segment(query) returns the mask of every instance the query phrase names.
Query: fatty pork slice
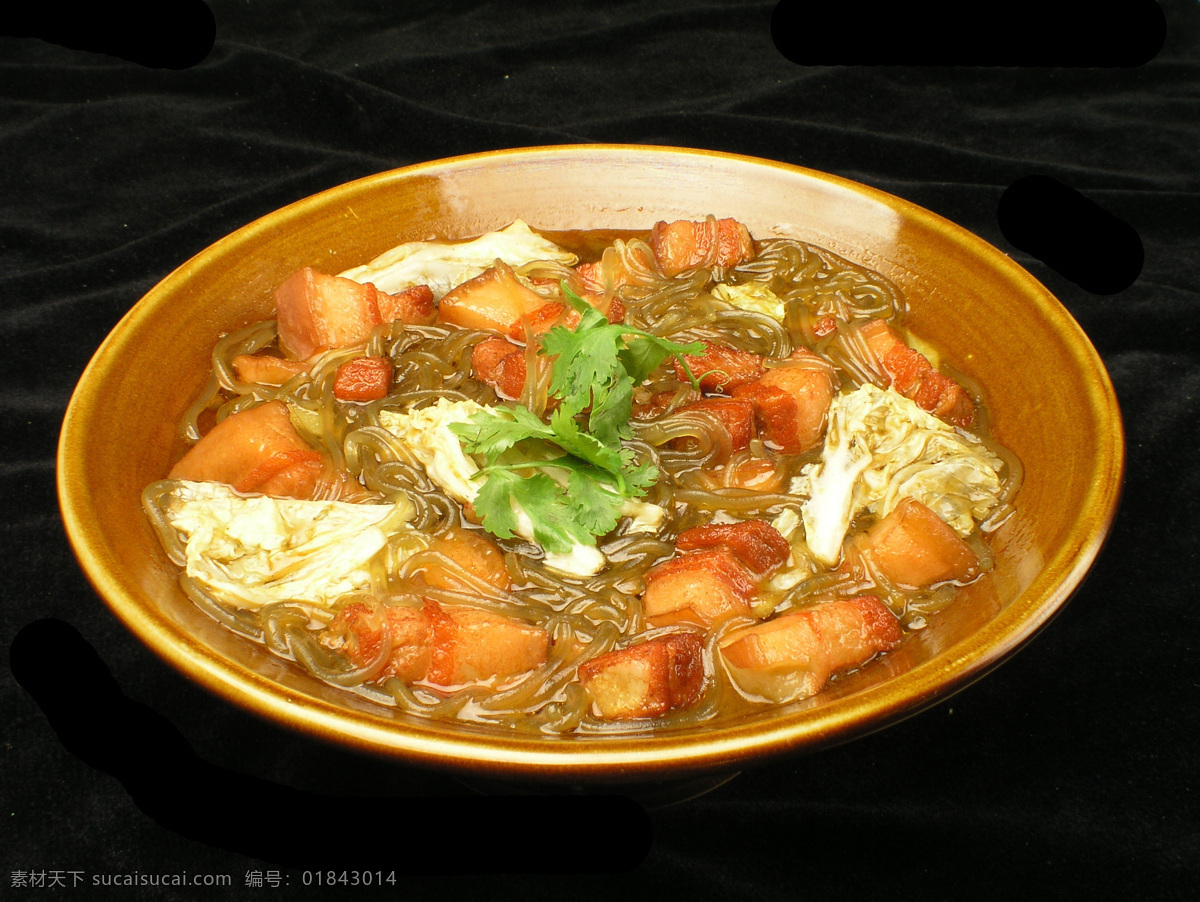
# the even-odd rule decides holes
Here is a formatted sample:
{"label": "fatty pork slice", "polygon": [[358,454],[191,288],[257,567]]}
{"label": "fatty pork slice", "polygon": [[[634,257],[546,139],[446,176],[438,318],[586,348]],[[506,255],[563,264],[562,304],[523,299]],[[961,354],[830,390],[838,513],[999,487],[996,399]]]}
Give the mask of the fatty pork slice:
{"label": "fatty pork slice", "polygon": [[967,543],[929,507],[912,498],[905,498],[885,517],[869,529],[861,541],[869,550],[874,563],[891,582],[905,586],[920,588],[947,581],[969,581],[979,573],[979,558]]}
{"label": "fatty pork slice", "polygon": [[858,668],[877,654],[889,651],[899,643],[903,633],[896,618],[877,596],[865,595],[854,598],[830,601],[803,610],[786,613],[767,621],[732,631],[719,642],[720,654],[734,670],[734,678],[745,690],[775,701],[790,701],[814,695],[824,687],[831,676]]}
{"label": "fatty pork slice", "polygon": [[628,647],[608,652],[579,666],[579,678],[592,700],[594,713],[605,720],[628,720],[663,716],[671,711],[689,707],[701,696],[705,681],[702,638],[691,631],[671,633],[653,638]]}
{"label": "fatty pork slice", "polygon": [[420,607],[405,605],[382,606],[383,616],[360,601],[346,606],[327,627],[320,640],[326,646],[345,655],[353,667],[362,668],[378,660],[384,642],[389,643],[388,659],[370,679],[376,683],[393,676],[409,683],[425,683],[442,690],[495,678],[504,679],[526,673],[546,663],[550,637],[545,629],[505,616],[466,606],[442,605],[426,597]]}
{"label": "fatty pork slice", "polygon": [[284,281],[275,292],[276,314],[280,345],[290,357],[305,360],[324,350],[349,346],[364,342],[376,327],[385,322],[430,323],[434,315],[432,294],[425,285],[391,297],[370,283],[359,283],[347,278],[320,273],[306,266]]}
{"label": "fatty pork slice", "polygon": [[431,323],[436,316],[435,301],[432,289],[427,285],[417,285],[393,294],[379,291],[376,297],[381,323],[397,322],[418,325]]}
{"label": "fatty pork slice", "polygon": [[522,283],[510,266],[498,260],[494,265],[479,275],[457,286],[440,299],[437,316],[440,321],[466,329],[490,330],[506,335],[522,327],[536,311],[548,304],[547,300]]}
{"label": "fatty pork slice", "polygon": [[295,376],[308,371],[310,364],[306,361],[285,359],[271,354],[241,354],[234,357],[231,362],[236,378],[243,383],[274,385],[282,385]]}
{"label": "fatty pork slice", "polygon": [[[571,330],[575,329],[581,321],[581,314],[573,308],[562,302],[549,300],[515,323],[508,330],[508,337],[517,343],[524,343],[532,336],[542,335],[559,325]],[[615,297],[607,297],[584,292],[580,298],[595,308],[612,323],[623,323],[626,313],[626,309],[623,303]]]}
{"label": "fatty pork slice", "polygon": [[897,333],[883,320],[875,319],[862,326],[860,331],[890,382],[892,388],[925,410],[953,425],[966,429],[972,428],[976,421],[974,401],[964,388],[952,379],[938,372],[924,355],[907,345]]}
{"label": "fatty pork slice", "polygon": [[751,260],[755,255],[754,243],[748,229],[734,218],[723,218],[718,220],[659,222],[653,227],[649,242],[654,255],[657,268],[664,276],[671,277],[691,269],[716,266],[732,267]]}
{"label": "fatty pork slice", "polygon": [[343,607],[318,638],[321,644],[343,655],[355,670],[367,670],[367,680],[377,683],[393,677],[409,683],[423,679],[428,672],[431,658],[432,629],[422,607],[373,605],[356,602]]}
{"label": "fatty pork slice", "polygon": [[734,615],[749,613],[757,582],[749,569],[726,547],[718,547],[679,555],[656,565],[646,575],[646,588],[642,597],[643,612],[649,624],[656,627],[681,623],[698,625],[706,629]]}
{"label": "fatty pork slice", "polygon": [[690,528],[680,533],[676,540],[675,549],[680,552],[690,552],[703,549],[722,548],[727,550],[746,566],[756,579],[762,579],[774,572],[787,561],[791,553],[790,545],[785,537],[769,523],[763,520],[752,519],[731,523],[711,524]]}
{"label": "fatty pork slice", "polygon": [[830,369],[819,356],[801,347],[793,352],[784,364],[767,369],[759,379],[733,389],[734,397],[750,401],[754,405],[760,435],[769,446],[788,454],[804,453],[820,443],[826,427],[828,411],[835,393],[834,381]]}
{"label": "fatty pork slice", "polygon": [[486,339],[472,348],[472,374],[474,378],[493,387],[500,397],[510,400],[519,399],[523,392],[527,376],[526,350],[499,336]]}
{"label": "fatty pork slice", "polygon": [[609,289],[614,291],[630,284],[645,284],[647,275],[655,268],[655,262],[652,256],[647,254],[643,245],[626,245],[624,255],[620,254],[614,246],[606,249],[600,261],[583,263],[578,264],[575,269],[581,288],[586,292],[598,295],[608,294]]}
{"label": "fatty pork slice", "polygon": [[334,397],[341,401],[366,402],[384,399],[389,393],[394,373],[394,368],[389,357],[364,356],[355,358],[340,365],[336,370],[333,388]]}
{"label": "fatty pork slice", "polygon": [[433,685],[447,688],[468,683],[515,676],[532,670],[546,662],[549,649],[549,634],[545,629],[505,616],[466,606],[443,606],[427,597],[423,609],[433,630],[430,665],[424,679]]}
{"label": "fatty pork slice", "polygon": [[311,448],[299,435],[291,421],[286,403],[274,400],[233,414],[225,418],[197,442],[169,472],[170,479],[224,483],[241,493],[258,493],[275,497],[312,498],[328,464],[323,454]]}
{"label": "fatty pork slice", "polygon": [[735,454],[727,464],[697,474],[703,486],[711,491],[723,488],[740,488],[762,493],[775,493],[783,490],[787,474],[778,461],[756,457],[743,453]]}
{"label": "fatty pork slice", "polygon": [[687,380],[687,372],[683,367],[684,362],[700,384],[701,391],[707,395],[726,393],[741,386],[754,382],[763,376],[764,370],[763,358],[751,352],[718,343],[705,341],[703,353],[695,355],[687,355],[682,363],[679,358],[673,358],[673,364],[677,377],[682,381]]}
{"label": "fatty pork slice", "polygon": [[432,561],[422,567],[421,575],[428,586],[454,591],[472,591],[472,580],[478,580],[498,590],[507,591],[512,583],[503,552],[495,542],[480,532],[460,527],[453,527],[432,539],[427,550]]}

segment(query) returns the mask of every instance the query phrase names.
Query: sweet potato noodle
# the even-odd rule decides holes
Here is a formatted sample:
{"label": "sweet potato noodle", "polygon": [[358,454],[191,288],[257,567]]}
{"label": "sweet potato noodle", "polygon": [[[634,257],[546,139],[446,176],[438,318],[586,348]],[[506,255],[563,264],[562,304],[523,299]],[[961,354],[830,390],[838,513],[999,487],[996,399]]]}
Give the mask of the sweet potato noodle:
{"label": "sweet potato noodle", "polygon": [[[185,574],[182,588],[197,605],[226,627],[293,661],[317,678],[403,712],[430,718],[489,724],[532,733],[605,732],[687,726],[765,702],[736,682],[720,649],[722,637],[759,619],[870,593],[882,599],[906,631],[919,629],[952,598],[959,584],[952,580],[917,589],[893,584],[866,553],[859,567],[817,566],[797,579],[761,588],[752,615],[733,616],[703,632],[705,690],[695,703],[652,719],[600,718],[578,676],[580,666],[611,650],[677,631],[677,626],[648,626],[641,601],[647,570],[675,554],[675,537],[692,526],[753,518],[773,522],[790,510],[798,518],[803,496],[792,492],[804,468],[820,459],[822,445],[800,454],[782,454],[757,437],[735,451],[727,428],[705,409],[678,409],[697,396],[668,360],[635,393],[635,404],[657,397],[660,407],[633,420],[628,449],[658,469],[659,478],[641,500],[665,508],[667,518],[657,533],[632,530],[628,517],[597,543],[609,563],[593,577],[572,576],[546,566],[540,548],[520,538],[499,539],[512,586],[502,590],[431,547],[423,539],[468,526],[462,506],[441,490],[409,448],[381,423],[380,412],[420,409],[442,399],[472,400],[488,407],[502,402],[495,389],[472,375],[472,349],[496,333],[444,324],[408,325],[398,321],[377,326],[366,343],[324,352],[310,369],[277,386],[238,381],[234,357],[277,348],[276,322],[268,320],[223,336],[212,352],[212,377],[180,427],[190,442],[236,412],[277,399],[287,403],[300,435],[328,458],[327,474],[315,496],[367,503],[408,501],[413,542],[398,565],[377,557],[367,590],[342,596],[329,607],[286,598],[253,609],[225,602]],[[817,355],[808,365],[828,369],[841,393],[869,383],[885,388],[889,379],[859,328],[876,319],[900,326],[907,308],[898,290],[882,276],[819,248],[794,240],[766,240],[751,260],[736,266],[701,266],[668,278],[657,271],[647,237],[630,234],[607,245],[593,270],[605,296],[620,298],[628,325],[682,343],[698,340],[743,349],[777,362],[803,346]],[[363,605],[377,625],[386,623],[388,605],[418,608],[427,600],[491,612],[548,630],[550,645],[546,662],[518,678],[494,679],[444,690],[394,677],[379,679],[392,651],[387,636],[358,667],[317,638],[337,613],[353,603]],[[390,359],[395,378],[385,399],[345,404],[332,393],[339,365],[363,355]],[[1022,475],[1018,461],[986,436],[986,408],[978,406],[979,425],[971,430],[1003,463],[998,504],[967,539],[983,573],[991,566],[984,534],[1006,518]],[[175,564],[185,565],[185,549],[164,510],[171,480],[149,486],[143,500],[164,547]],[[548,298],[560,299],[559,280],[578,283],[575,271],[563,263],[537,262],[515,267],[518,278]],[[782,305],[782,317],[733,305],[721,297],[721,285],[766,287]],[[530,375],[518,400],[540,417],[550,405],[547,370],[535,364],[536,341],[525,350]],[[766,461],[776,475],[765,488],[746,488],[730,475],[754,460]],[[421,576],[431,565],[456,576],[453,589],[426,584]],[[852,523],[851,537],[868,529],[877,518],[867,514]],[[788,541],[802,549],[804,532],[797,528]],[[579,234],[575,250],[583,257],[589,244]],[[980,389],[959,377],[978,403]]]}

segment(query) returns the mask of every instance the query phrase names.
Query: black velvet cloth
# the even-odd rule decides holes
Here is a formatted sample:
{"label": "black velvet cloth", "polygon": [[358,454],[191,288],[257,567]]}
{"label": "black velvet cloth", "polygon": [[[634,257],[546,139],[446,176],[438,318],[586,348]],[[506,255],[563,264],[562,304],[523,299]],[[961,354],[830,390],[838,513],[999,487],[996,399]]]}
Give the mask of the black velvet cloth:
{"label": "black velvet cloth", "polygon": [[[303,888],[304,872],[330,863],[319,851],[361,843],[362,855],[337,865],[397,872],[388,897],[426,898],[1091,899],[1194,899],[1200,886],[1195,747],[1200,619],[1195,589],[1200,488],[1200,355],[1200,7],[1192,0],[1162,0],[1166,40],[1150,62],[1130,67],[807,66],[787,58],[771,39],[773,2],[351,2],[211,0],[216,42],[160,40],[158,56],[138,61],[96,49],[49,42],[11,28],[0,40],[0,485],[4,506],[2,633],[0,873],[5,898],[118,896],[90,885],[103,875],[227,875],[230,887],[131,887],[123,899],[371,898],[379,888]],[[499,148],[587,141],[680,145],[749,154],[833,172],[906,198],[964,226],[1019,260],[1063,302],[1091,337],[1112,375],[1126,421],[1128,458],[1123,508],[1092,576],[1058,618],[1025,649],[987,678],[914,718],[839,748],[763,765],[692,801],[655,811],[576,799],[483,803],[451,777],[368,758],[289,733],[218,700],[165,666],[110,614],[76,566],[57,512],[53,462],[61,417],[81,369],[120,316],[175,266],[239,226],[291,202],[348,180],[415,162]],[[1114,258],[1090,261],[1099,282],[1042,262],[1000,213],[1006,190],[1034,175],[1071,188],[1133,230],[1144,253],[1133,266],[1128,240]],[[870,29],[869,6],[844,3],[840,24],[824,14],[806,39],[834,46]],[[57,672],[78,679],[83,704],[63,706]],[[961,20],[951,38],[968,41],[979,24]],[[60,874],[67,888],[17,884]]]}

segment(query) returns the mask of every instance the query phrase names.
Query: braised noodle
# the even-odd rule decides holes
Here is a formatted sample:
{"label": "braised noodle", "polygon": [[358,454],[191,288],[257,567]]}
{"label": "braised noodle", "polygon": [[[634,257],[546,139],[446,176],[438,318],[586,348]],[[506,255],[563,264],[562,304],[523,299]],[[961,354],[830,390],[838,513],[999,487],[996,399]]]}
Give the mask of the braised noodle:
{"label": "braised noodle", "polygon": [[[707,413],[673,409],[690,397],[670,365],[661,367],[638,395],[675,391],[678,399],[661,415],[634,421],[631,448],[659,469],[660,478],[643,500],[665,508],[668,517],[657,535],[635,532],[627,519],[597,544],[610,564],[593,577],[573,577],[543,566],[540,548],[519,539],[500,540],[513,588],[502,591],[421,544],[398,567],[380,566],[372,573],[370,593],[342,597],[330,608],[288,600],[250,611],[222,602],[184,575],[182,589],[200,608],[230,629],[292,660],[320,679],[406,713],[432,718],[498,725],[516,731],[552,734],[646,729],[646,722],[606,722],[592,715],[586,691],[575,678],[578,666],[639,634],[649,637],[639,601],[647,569],[673,554],[675,536],[720,512],[770,520],[804,500],[786,493],[786,485],[821,449],[782,459],[758,441],[731,455],[729,433]],[[443,325],[382,324],[364,345],[327,351],[311,369],[278,387],[237,381],[232,358],[275,346],[276,323],[268,320],[226,335],[213,350],[210,382],[186,415],[181,428],[188,441],[198,440],[206,423],[275,398],[287,402],[301,435],[362,487],[347,497],[344,482],[330,478],[323,496],[363,502],[406,500],[413,506],[412,531],[432,536],[467,525],[459,505],[440,491],[405,445],[380,424],[380,410],[408,411],[444,398],[494,405],[500,400],[492,388],[471,376],[471,348],[495,334]],[[646,263],[654,258],[643,236],[615,239],[601,257],[601,282],[626,305],[626,323],[681,342],[705,339],[781,359],[804,341],[816,319],[832,315],[849,325],[807,346],[832,363],[844,389],[882,380],[880,369],[853,324],[872,318],[901,320],[907,310],[899,291],[882,276],[814,246],[787,239],[763,241],[755,259],[735,268],[702,268],[667,279]],[[391,650],[386,641],[374,659],[358,669],[317,641],[317,633],[343,606],[357,602],[419,605],[422,597],[491,611],[545,628],[552,639],[546,663],[524,677],[465,686],[447,695],[393,678],[374,683]],[[906,631],[920,628],[953,597],[955,585],[903,592],[869,567],[864,579],[833,571],[819,573],[756,601],[755,610],[778,613],[820,601],[874,592],[894,611]],[[738,616],[712,629],[706,639],[707,688],[697,704],[653,721],[656,729],[693,725],[748,703],[733,683],[716,648],[725,633],[750,621]],[[350,404],[335,402],[332,385],[338,364],[364,354],[391,358],[396,378],[384,400]],[[786,468],[779,492],[762,493],[721,484],[711,475],[719,466],[752,457],[779,459]],[[786,304],[783,322],[765,314],[738,309],[714,296],[713,285],[762,282]],[[144,503],[172,561],[184,565],[184,551],[164,512],[169,479],[147,488]],[[1021,478],[1020,464],[983,432],[982,441],[1004,462],[1001,504],[982,529],[989,530],[1006,518]],[[531,263],[516,269],[535,288],[573,274],[558,263]],[[433,563],[453,573],[468,590],[441,589],[424,584],[419,574]],[[521,402],[540,415],[545,410],[547,379],[529,378]],[[977,531],[968,540],[987,571],[991,554]],[[566,246],[572,233],[546,233],[560,244]],[[619,270],[626,274],[620,289],[611,287]]]}

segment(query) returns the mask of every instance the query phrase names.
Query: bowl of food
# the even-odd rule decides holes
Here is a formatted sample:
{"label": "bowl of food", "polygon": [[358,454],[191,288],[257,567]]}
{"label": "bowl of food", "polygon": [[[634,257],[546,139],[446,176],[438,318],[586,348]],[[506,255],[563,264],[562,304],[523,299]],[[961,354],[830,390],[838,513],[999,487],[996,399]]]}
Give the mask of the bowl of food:
{"label": "bowl of food", "polygon": [[133,307],[102,344],[81,378],[64,419],[58,458],[59,496],[68,538],[97,593],[148,648],[216,695],[281,725],[346,747],[484,780],[604,785],[702,779],[849,740],[919,712],[988,673],[1026,643],[1066,604],[1099,553],[1116,511],[1123,470],[1123,432],[1113,389],[1095,349],[1062,305],[1008,256],[967,231],[911,203],[838,177],[761,159],[678,148],[590,145],[509,150],[426,163],[368,177],[309,197],[245,226],[179,266]]}

